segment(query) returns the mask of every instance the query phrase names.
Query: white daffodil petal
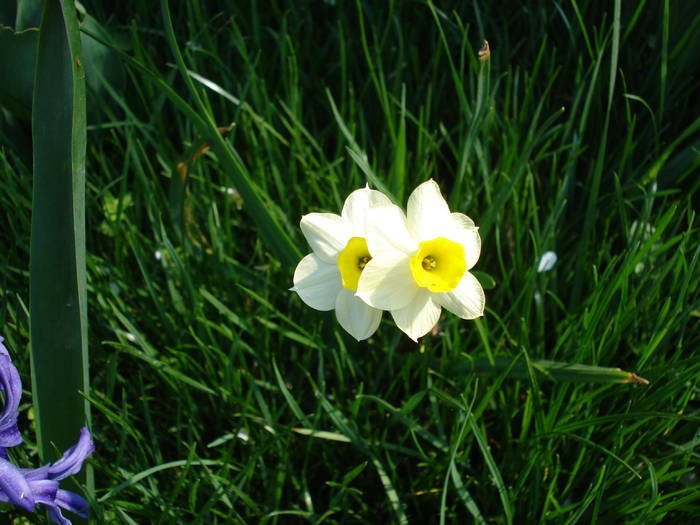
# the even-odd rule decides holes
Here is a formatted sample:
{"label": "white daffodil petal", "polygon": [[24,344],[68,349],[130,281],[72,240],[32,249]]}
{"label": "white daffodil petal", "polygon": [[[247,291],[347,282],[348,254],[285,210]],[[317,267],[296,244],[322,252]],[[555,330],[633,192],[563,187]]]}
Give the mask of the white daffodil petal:
{"label": "white daffodil petal", "polygon": [[350,290],[343,288],[338,295],[336,300],[335,307],[336,318],[341,326],[352,336],[359,341],[369,338],[376,330],[381,322],[382,310],[376,309],[366,304]]}
{"label": "white daffodil petal", "polygon": [[418,241],[430,240],[444,235],[449,226],[450,214],[448,205],[441,193],[439,187],[435,181],[431,179],[421,184],[413,191],[408,200],[407,209],[407,224],[410,234]]}
{"label": "white daffodil petal", "polygon": [[390,251],[410,254],[417,250],[417,244],[408,231],[406,224],[406,218],[401,208],[395,205],[389,205],[370,208],[367,213],[366,221],[367,243],[370,254],[374,257],[384,252]]}
{"label": "white daffodil petal", "polygon": [[375,308],[386,310],[400,309],[407,305],[415,296],[419,288],[412,276],[409,263],[409,256],[399,252],[384,252],[371,259],[364,268],[359,280],[356,295],[369,305]]}
{"label": "white daffodil petal", "polygon": [[324,261],[328,263],[335,263],[338,253],[344,249],[352,235],[349,225],[341,216],[329,213],[310,213],[302,217],[300,225],[304,236],[314,252]]}
{"label": "white daffodil petal", "polygon": [[481,246],[481,239],[477,228],[472,220],[464,214],[458,213],[452,213],[449,222],[449,227],[444,236],[448,239],[462,244],[465,250],[465,254],[467,266],[467,270],[471,269],[479,259]]}
{"label": "white daffodil petal", "polygon": [[456,288],[449,292],[432,294],[435,301],[442,306],[454,314],[463,319],[473,319],[483,315],[485,304],[485,295],[482,286],[473,274],[466,272],[464,276]]}
{"label": "white daffodil petal", "polygon": [[441,311],[440,306],[434,302],[432,296],[434,295],[427,291],[421,290],[409,304],[403,308],[391,311],[392,316],[397,326],[409,336],[413,340],[417,342],[417,339],[430,331],[437,324]]}
{"label": "white daffodil petal", "polygon": [[303,258],[296,267],[293,280],[295,285],[291,290],[297,292],[302,300],[309,306],[317,310],[326,311],[332,310],[336,303],[336,298],[342,287],[340,275],[336,265],[326,263],[315,254],[311,253]]}
{"label": "white daffodil petal", "polygon": [[365,238],[365,222],[368,209],[373,207],[390,205],[392,204],[389,198],[379,191],[372,190],[367,186],[364,188],[356,190],[349,195],[345,201],[341,215],[351,226],[352,236],[361,237]]}

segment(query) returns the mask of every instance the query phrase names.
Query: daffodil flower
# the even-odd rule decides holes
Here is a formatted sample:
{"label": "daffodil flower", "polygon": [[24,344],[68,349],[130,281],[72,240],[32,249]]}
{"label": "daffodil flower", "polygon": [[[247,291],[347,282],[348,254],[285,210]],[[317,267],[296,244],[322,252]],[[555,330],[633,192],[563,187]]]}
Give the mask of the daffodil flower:
{"label": "daffodil flower", "polygon": [[302,217],[300,225],[303,233],[313,251],[302,259],[295,270],[292,288],[308,306],[321,311],[335,310],[336,317],[341,326],[357,340],[368,339],[376,330],[381,320],[382,310],[371,307],[355,295],[360,277],[371,258],[365,235],[365,225],[368,212],[372,207],[391,205],[390,201],[383,193],[365,187],[351,193],[346,200],[340,215],[329,213],[311,213]]}
{"label": "daffodil flower", "polygon": [[483,288],[478,281],[469,271],[476,263],[480,254],[480,239],[478,229],[470,218],[460,213],[451,213],[435,181],[429,180],[416,188],[409,198],[406,216],[395,204],[368,209],[367,226],[367,244],[372,257],[361,274],[357,288],[357,296],[374,308],[390,311],[397,326],[415,341],[428,332],[436,325],[443,307],[463,319],[473,319],[483,315],[485,300]]}

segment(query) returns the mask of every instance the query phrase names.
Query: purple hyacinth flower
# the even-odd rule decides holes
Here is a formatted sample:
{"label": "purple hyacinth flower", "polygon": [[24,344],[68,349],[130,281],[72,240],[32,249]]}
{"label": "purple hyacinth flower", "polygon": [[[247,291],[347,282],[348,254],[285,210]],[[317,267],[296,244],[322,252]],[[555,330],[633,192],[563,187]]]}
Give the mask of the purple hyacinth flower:
{"label": "purple hyacinth flower", "polygon": [[61,512],[61,508],[74,513],[83,518],[88,518],[87,510],[88,506],[88,502],[79,495],[69,491],[58,489],[54,501],[55,505],[48,507],[49,516],[53,522],[62,525],[72,525],[71,521],[64,517]]}
{"label": "purple hyacinth flower", "polygon": [[16,368],[12,363],[8,352],[2,343],[4,338],[0,337],[0,389],[4,390],[5,402],[1,412],[0,410],[0,458],[7,458],[6,448],[19,445],[22,441],[17,425],[18,408],[22,392],[22,386],[20,377]]}
{"label": "purple hyacinth flower", "polygon": [[87,428],[83,427],[80,432],[80,436],[78,442],[66,451],[60,459],[53,463],[45,466],[34,469],[23,469],[27,480],[33,480],[42,479],[59,481],[79,472],[85,459],[93,452],[95,448],[89,432]]}
{"label": "purple hyacinth flower", "polygon": [[0,458],[0,501],[12,503],[20,507],[29,512],[34,511],[35,502],[32,490],[27,480],[19,469],[11,463],[5,459]]}
{"label": "purple hyacinth flower", "polygon": [[17,427],[17,411],[22,392],[20,376],[0,338],[0,390],[4,391],[5,402],[0,413],[0,502],[12,503],[31,513],[37,504],[46,506],[51,520],[60,525],[71,525],[71,521],[62,515],[61,508],[75,513],[82,517],[87,517],[88,502],[78,494],[60,489],[59,481],[79,472],[84,461],[95,449],[93,441],[87,428],[82,428],[78,442],[66,451],[58,461],[35,469],[20,469],[7,460],[6,448],[20,444],[22,440]]}
{"label": "purple hyacinth flower", "polygon": [[0,459],[0,501],[11,503],[17,505],[30,512],[34,510],[35,505],[39,504],[47,507],[52,521],[61,525],[71,525],[71,521],[62,515],[61,508],[75,513],[82,517],[87,517],[88,502],[80,496],[72,492],[60,489],[59,481],[78,472],[82,467],[83,462],[94,450],[94,444],[87,428],[82,428],[78,442],[64,453],[61,459],[53,463],[34,469],[19,469],[4,459]]}

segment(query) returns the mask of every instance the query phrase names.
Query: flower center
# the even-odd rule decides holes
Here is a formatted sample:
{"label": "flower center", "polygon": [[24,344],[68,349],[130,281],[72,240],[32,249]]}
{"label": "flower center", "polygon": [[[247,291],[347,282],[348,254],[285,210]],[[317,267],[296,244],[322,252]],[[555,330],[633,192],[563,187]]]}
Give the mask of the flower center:
{"label": "flower center", "polygon": [[339,254],[337,260],[337,265],[341,276],[342,284],[345,288],[353,291],[357,291],[358,282],[363,269],[372,258],[368,250],[366,240],[360,237],[352,237],[348,242],[346,246]]}
{"label": "flower center", "polygon": [[438,237],[429,241],[424,241],[419,244],[419,249],[410,257],[410,267],[413,278],[419,286],[427,288],[433,292],[448,292],[457,287],[466,270],[465,250],[462,245],[442,237]]}

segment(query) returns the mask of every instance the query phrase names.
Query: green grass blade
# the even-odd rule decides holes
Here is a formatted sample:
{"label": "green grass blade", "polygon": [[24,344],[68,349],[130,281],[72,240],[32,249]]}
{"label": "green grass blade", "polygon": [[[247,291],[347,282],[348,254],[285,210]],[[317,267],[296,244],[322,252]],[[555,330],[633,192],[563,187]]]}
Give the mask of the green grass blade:
{"label": "green grass blade", "polygon": [[325,90],[334,117],[341,132],[349,144],[347,148],[348,153],[359,168],[376,189],[386,194],[391,198],[393,194],[388,189],[370,166],[366,152],[360,147],[352,133],[343,119],[337,107],[329,90]]}
{"label": "green grass blade", "polygon": [[470,427],[475,437],[487,466],[491,474],[492,480],[498,491],[503,508],[507,524],[512,524],[514,518],[513,507],[508,489],[505,484],[502,476],[489,448],[486,438],[474,419],[473,414],[469,413],[467,417],[469,422]]}
{"label": "green grass blade", "polygon": [[404,509],[404,505],[400,499],[398,494],[383,462],[378,455],[371,450],[368,444],[352,427],[352,425],[343,414],[326,399],[321,392],[317,392],[321,405],[336,426],[341,432],[345,436],[361,451],[369,457],[376,470],[387,497],[395,514],[397,524],[409,523]]}
{"label": "green grass blade", "polygon": [[137,483],[141,480],[149,477],[156,473],[170,469],[192,466],[220,466],[224,468],[231,468],[230,466],[216,460],[197,459],[191,460],[178,460],[165,463],[155,466],[138,473],[131,476],[125,481],[111,489],[98,500],[101,502],[105,502],[126,488]]}
{"label": "green grass blade", "polygon": [[669,4],[668,0],[665,0],[663,4],[662,32],[661,49],[660,80],[660,87],[659,118],[663,118],[666,104],[668,80],[668,63],[669,53],[668,49],[669,43],[669,23],[670,13]]}
{"label": "green grass blade", "polygon": [[465,418],[460,430],[456,443],[451,448],[450,460],[448,469],[443,486],[440,510],[440,525],[444,525],[445,521],[446,502],[447,494],[448,480],[451,478],[456,491],[458,495],[474,519],[474,523],[483,524],[487,523],[474,499],[462,481],[462,475],[458,472],[455,461],[456,456],[462,441],[465,435],[467,426],[469,423],[469,419]]}
{"label": "green grass blade", "polygon": [[458,495],[463,502],[465,506],[474,519],[475,523],[482,524],[487,523],[474,499],[469,492],[462,481],[462,476],[458,471],[453,460],[451,462],[449,468],[449,474],[451,478]]}
{"label": "green grass blade", "polygon": [[85,160],[86,142],[85,77],[80,58],[80,37],[75,9],[71,0],[45,2],[39,39],[32,121],[34,152],[34,178],[31,235],[30,272],[32,376],[39,448],[43,463],[56,459],[61,452],[75,443],[80,428],[89,422],[89,406],[82,394],[88,395],[88,367],[85,256]]}
{"label": "green grass blade", "polygon": [[[605,383],[631,383],[648,384],[647,380],[632,373],[616,368],[558,362],[546,360],[539,360],[530,362],[533,371],[538,379],[547,379],[555,381],[572,382]],[[457,363],[451,368],[457,376],[467,373],[473,373],[494,376],[511,367],[507,377],[517,379],[529,379],[527,363],[517,358],[496,357],[492,364],[485,358]]]}
{"label": "green grass blade", "polygon": [[195,86],[178,46],[174,30],[168,0],[161,0],[161,5],[166,34],[170,46],[182,75],[196,104],[196,110],[205,117],[194,120],[199,130],[214,150],[223,166],[229,173],[234,184],[243,199],[244,205],[259,228],[262,236],[266,241],[275,255],[288,264],[295,264],[301,256],[299,249],[291,240],[285,230],[281,227],[264,202],[241,159],[236,155],[231,146],[223,137],[219,131],[208,106]]}

